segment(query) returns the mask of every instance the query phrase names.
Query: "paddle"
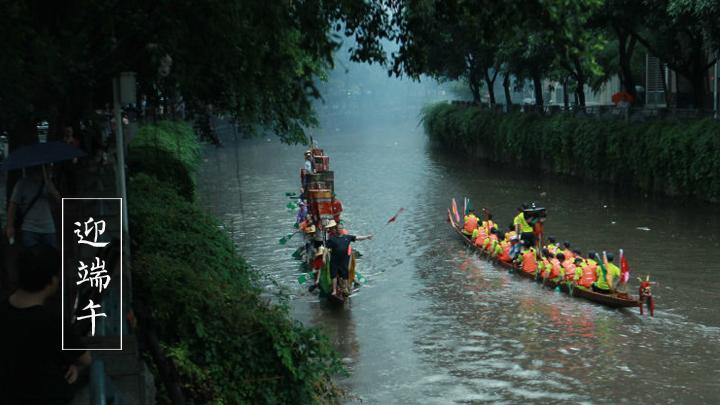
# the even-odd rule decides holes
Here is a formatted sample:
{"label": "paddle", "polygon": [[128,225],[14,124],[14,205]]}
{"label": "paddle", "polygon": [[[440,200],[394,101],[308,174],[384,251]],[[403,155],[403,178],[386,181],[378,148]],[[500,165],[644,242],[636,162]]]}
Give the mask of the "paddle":
{"label": "paddle", "polygon": [[289,209],[293,210],[298,208],[298,205],[291,201],[285,206]]}
{"label": "paddle", "polygon": [[396,214],[391,217],[386,223],[385,225],[387,225],[391,223],[391,222],[395,222],[400,213],[401,213],[405,210],[404,208],[400,208],[396,213]]}
{"label": "paddle", "polygon": [[296,192],[286,192],[285,195],[286,196],[290,197],[293,196],[297,195]]}
{"label": "paddle", "polygon": [[279,240],[279,244],[284,245],[296,234],[300,232],[298,231],[290,233],[287,235],[286,235]]}

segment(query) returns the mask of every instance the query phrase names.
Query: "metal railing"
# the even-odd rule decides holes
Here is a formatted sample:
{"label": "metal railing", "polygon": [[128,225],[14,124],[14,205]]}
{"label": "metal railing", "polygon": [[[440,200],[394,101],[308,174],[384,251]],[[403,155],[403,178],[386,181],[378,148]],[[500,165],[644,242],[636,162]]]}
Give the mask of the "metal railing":
{"label": "metal railing", "polygon": [[95,359],[90,368],[90,405],[108,405],[106,404],[120,405],[131,404],[115,386],[112,380],[105,372],[105,365],[103,361]]}

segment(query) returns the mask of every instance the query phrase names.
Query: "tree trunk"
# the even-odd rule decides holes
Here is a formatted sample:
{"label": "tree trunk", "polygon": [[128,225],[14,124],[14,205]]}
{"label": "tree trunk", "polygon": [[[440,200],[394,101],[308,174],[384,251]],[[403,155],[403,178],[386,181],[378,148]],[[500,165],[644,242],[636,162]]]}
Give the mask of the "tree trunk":
{"label": "tree trunk", "polygon": [[637,40],[636,36],[632,36],[630,32],[626,31],[615,25],[612,25],[617,36],[618,40],[619,73],[621,85],[625,91],[632,95],[635,102],[638,99],[631,67],[631,62]]}
{"label": "tree trunk", "polygon": [[503,80],[503,85],[506,103],[506,110],[509,112],[512,105],[512,101],[510,89],[510,74],[505,72]]}
{"label": "tree trunk", "polygon": [[568,83],[568,79],[566,78],[562,81],[563,95],[563,101],[565,111],[569,110],[569,104]]}
{"label": "tree trunk", "polygon": [[692,87],[694,107],[700,111],[704,111],[707,103],[706,91],[708,90],[707,86],[706,73],[711,65],[708,65],[708,61],[704,52],[699,52],[695,57],[695,61],[693,64],[688,78]]}
{"label": "tree trunk", "polygon": [[494,89],[494,84],[497,77],[497,71],[495,71],[491,77],[489,73],[487,68],[484,73],[484,77],[488,90],[490,105],[494,107],[496,104]]}
{"label": "tree trunk", "polygon": [[625,91],[633,96],[633,100],[637,101],[637,95],[634,78],[632,72],[631,65],[631,61],[636,41],[634,37],[630,38],[630,42],[626,49],[627,36],[620,42],[619,55],[620,75],[621,83]]}
{"label": "tree trunk", "polygon": [[690,83],[692,88],[694,108],[700,111],[704,111],[706,106],[705,87],[705,81],[704,72],[694,74]]}
{"label": "tree trunk", "polygon": [[665,72],[665,67],[663,63],[661,61],[660,66],[660,71],[661,79],[663,87],[663,94],[665,99],[666,107],[666,108],[670,108],[671,106],[671,102],[670,93],[668,90],[668,86],[666,77]]}
{"label": "tree trunk", "polygon": [[578,103],[578,106],[584,109],[586,105],[585,100],[584,88],[584,84],[585,84],[583,79],[579,79],[577,83],[576,91]]}
{"label": "tree trunk", "polygon": [[538,73],[533,73],[532,77],[534,89],[535,100],[535,104],[538,110],[542,110],[543,104],[544,106],[542,87],[542,79]]}
{"label": "tree trunk", "polygon": [[471,74],[468,78],[468,82],[473,98],[473,102],[478,105],[481,103],[481,99],[480,90],[481,86],[480,82],[476,76]]}

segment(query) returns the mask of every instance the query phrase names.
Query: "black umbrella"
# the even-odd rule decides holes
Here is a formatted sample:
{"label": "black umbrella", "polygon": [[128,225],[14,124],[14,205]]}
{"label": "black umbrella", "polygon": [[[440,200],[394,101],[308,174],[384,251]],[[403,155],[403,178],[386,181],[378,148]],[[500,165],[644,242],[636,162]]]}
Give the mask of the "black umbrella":
{"label": "black umbrella", "polygon": [[87,154],[78,148],[63,142],[56,141],[45,143],[39,143],[23,146],[18,148],[9,154],[2,166],[3,170],[7,171],[35,166],[68,160],[85,156]]}

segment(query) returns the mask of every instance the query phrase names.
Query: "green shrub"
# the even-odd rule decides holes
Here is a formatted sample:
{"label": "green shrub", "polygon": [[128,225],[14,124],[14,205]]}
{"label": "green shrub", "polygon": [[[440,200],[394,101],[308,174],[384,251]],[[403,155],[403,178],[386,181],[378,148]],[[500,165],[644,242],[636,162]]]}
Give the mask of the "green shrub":
{"label": "green shrub", "polygon": [[471,153],[482,149],[482,156],[493,161],[517,164],[524,167],[601,182],[610,182],[646,191],[693,197],[709,201],[720,201],[720,124],[710,119],[678,122],[662,121],[647,123],[627,123],[623,121],[609,121],[561,115],[547,117],[531,113],[496,113],[478,108],[439,103],[423,108],[422,121],[426,132],[432,141],[454,150]]}
{"label": "green shrub", "polygon": [[156,123],[143,125],[130,143],[128,150],[127,162],[130,173],[149,173],[166,183],[172,185],[179,194],[189,200],[194,199],[195,183],[195,174],[200,162],[200,147],[192,128],[187,123],[171,121],[161,121]]}
{"label": "green shrub", "polygon": [[[307,328],[290,318],[286,307],[270,304],[261,294],[257,276],[236,251],[233,241],[220,228],[219,222],[196,205],[193,200],[194,185],[192,177],[199,161],[197,140],[185,124],[160,123],[143,128],[131,144],[129,155],[134,157],[135,172],[128,181],[128,210],[133,243],[133,297],[150,309],[156,332],[166,355],[174,361],[186,397],[195,403],[338,403],[343,391],[334,385],[332,376],[343,371],[342,365],[327,339],[317,329]],[[165,388],[160,385],[161,400]]]}

